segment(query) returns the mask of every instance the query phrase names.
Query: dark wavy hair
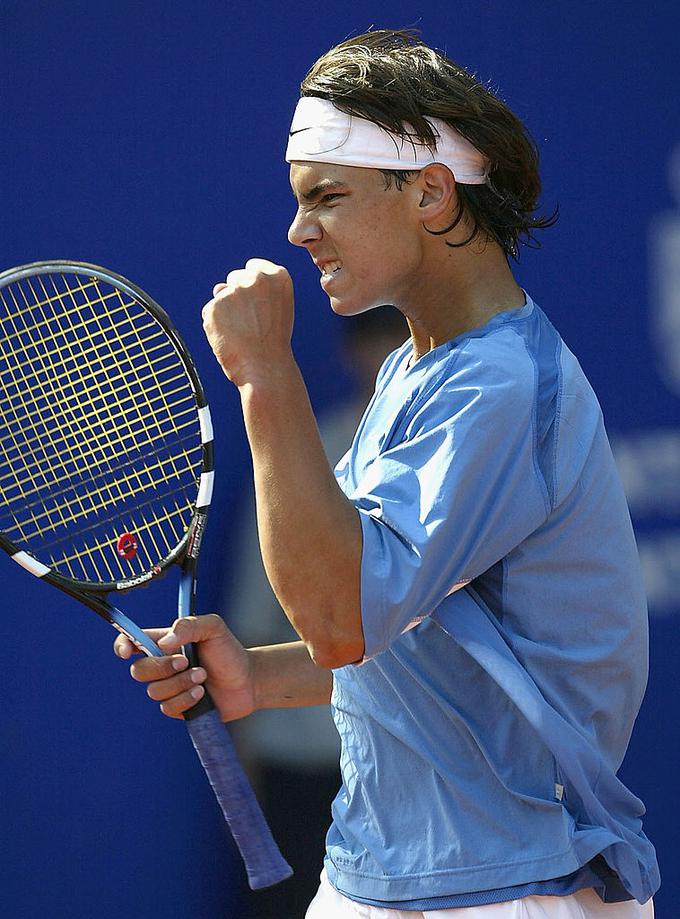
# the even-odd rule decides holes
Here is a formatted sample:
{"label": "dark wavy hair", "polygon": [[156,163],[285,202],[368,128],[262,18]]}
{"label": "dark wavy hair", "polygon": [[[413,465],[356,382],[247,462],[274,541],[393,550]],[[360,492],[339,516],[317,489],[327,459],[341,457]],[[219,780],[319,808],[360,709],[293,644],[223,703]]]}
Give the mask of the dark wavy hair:
{"label": "dark wavy hair", "polygon": [[[477,237],[491,238],[501,246],[507,257],[519,258],[519,244],[539,247],[533,231],[553,225],[557,219],[558,209],[548,216],[536,214],[541,188],[536,144],[523,124],[504,104],[474,77],[442,53],[424,45],[416,30],[374,30],[349,39],[334,47],[316,61],[302,81],[301,96],[315,96],[329,100],[345,113],[368,119],[405,139],[413,136],[434,150],[437,136],[425,116],[442,119],[466,138],[490,160],[490,173],[485,185],[457,185],[459,204],[450,226],[434,235],[443,235],[455,227],[466,214],[472,223],[472,231],[466,240],[460,244],[446,243],[453,247],[466,245]],[[383,170],[386,189],[394,182],[399,189],[415,175],[414,171]]]}

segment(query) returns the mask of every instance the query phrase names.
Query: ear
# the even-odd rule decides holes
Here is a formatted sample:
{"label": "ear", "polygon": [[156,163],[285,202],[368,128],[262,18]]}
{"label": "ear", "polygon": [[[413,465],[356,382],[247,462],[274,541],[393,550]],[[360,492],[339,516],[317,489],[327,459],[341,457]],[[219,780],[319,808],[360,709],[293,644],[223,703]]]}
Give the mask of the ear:
{"label": "ear", "polygon": [[443,164],[433,163],[421,169],[414,184],[419,196],[419,218],[422,223],[435,226],[443,220],[449,223],[451,214],[455,212],[458,202],[455,179],[450,169]]}

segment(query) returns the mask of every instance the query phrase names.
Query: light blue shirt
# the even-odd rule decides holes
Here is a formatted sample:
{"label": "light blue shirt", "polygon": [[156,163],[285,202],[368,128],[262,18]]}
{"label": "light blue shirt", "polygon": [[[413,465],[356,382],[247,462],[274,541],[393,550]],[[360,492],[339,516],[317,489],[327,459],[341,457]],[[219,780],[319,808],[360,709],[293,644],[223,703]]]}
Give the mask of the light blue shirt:
{"label": "light blue shirt", "polygon": [[647,614],[635,543],[627,507],[605,433],[599,405],[579,365],[540,309],[528,298],[524,308],[495,316],[487,325],[440,346],[409,366],[410,342],[387,358],[351,449],[335,470],[339,483],[359,511],[363,533],[361,592],[367,662],[334,671],[333,712],[341,738],[343,786],[333,805],[333,824],[328,834],[326,868],[331,883],[347,896],[381,902],[412,901],[510,887],[570,875],[600,852],[634,898],[647,900],[660,884],[654,850],[640,828],[644,806],[616,777],[642,697],[647,677]]}

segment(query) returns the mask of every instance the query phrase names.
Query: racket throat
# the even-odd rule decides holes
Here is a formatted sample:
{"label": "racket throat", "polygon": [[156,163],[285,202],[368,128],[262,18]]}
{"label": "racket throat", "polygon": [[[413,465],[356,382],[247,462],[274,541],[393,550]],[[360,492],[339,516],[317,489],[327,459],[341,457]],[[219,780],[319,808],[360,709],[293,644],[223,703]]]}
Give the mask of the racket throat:
{"label": "racket throat", "polygon": [[109,609],[104,611],[95,610],[104,618],[118,631],[125,636],[142,652],[148,656],[153,657],[158,657],[163,656],[163,653],[153,640],[135,623],[119,610],[106,604],[103,605]]}

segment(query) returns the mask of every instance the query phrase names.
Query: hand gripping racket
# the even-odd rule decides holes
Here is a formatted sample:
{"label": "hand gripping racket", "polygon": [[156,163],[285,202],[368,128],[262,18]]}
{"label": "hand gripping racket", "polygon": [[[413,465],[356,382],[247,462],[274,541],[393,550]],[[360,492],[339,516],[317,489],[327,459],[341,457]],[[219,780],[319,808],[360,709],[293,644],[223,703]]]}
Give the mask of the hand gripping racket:
{"label": "hand gripping racket", "polygon": [[[209,410],[192,359],[164,311],[137,286],[103,268],[78,262],[54,261],[34,263],[0,273],[0,546],[27,571],[76,598],[130,638],[146,655],[159,656],[163,653],[136,624],[106,600],[106,595],[149,583],[174,563],[181,566],[178,603],[179,616],[193,615],[197,561],[213,487],[213,436]],[[185,716],[191,737],[244,861],[252,889],[273,885],[293,873],[278,850],[225,729],[207,693]],[[185,649],[192,666],[198,662],[194,647]]]}

